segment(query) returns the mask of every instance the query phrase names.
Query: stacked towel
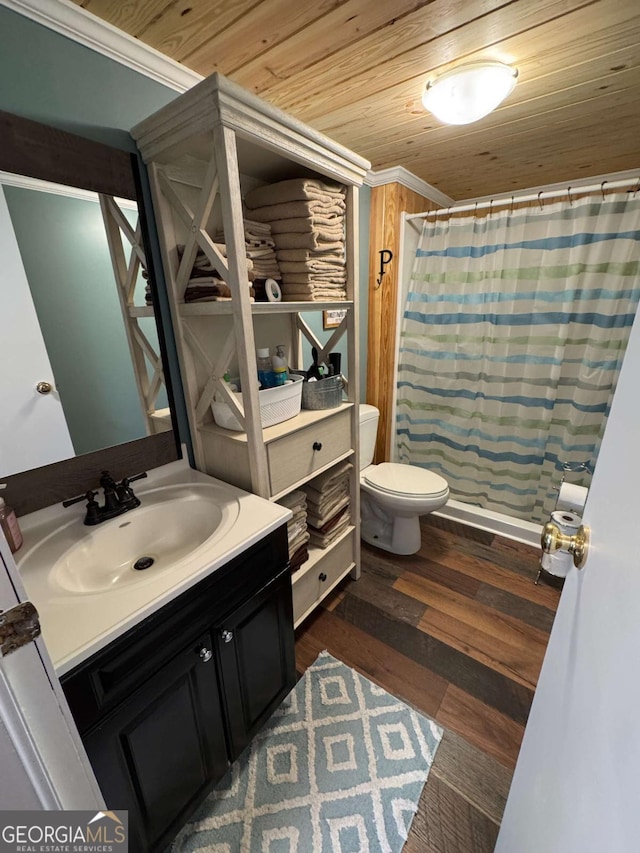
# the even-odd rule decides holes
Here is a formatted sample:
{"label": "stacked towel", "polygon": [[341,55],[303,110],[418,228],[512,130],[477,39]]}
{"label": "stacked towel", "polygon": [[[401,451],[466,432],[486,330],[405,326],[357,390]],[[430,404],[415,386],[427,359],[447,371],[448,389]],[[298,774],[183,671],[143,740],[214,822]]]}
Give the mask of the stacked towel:
{"label": "stacked towel", "polygon": [[344,232],[345,192],[343,187],[332,185],[313,179],[294,179],[255,189],[247,194],[245,202],[253,221],[270,223],[283,285],[283,301],[321,301],[346,299],[346,278]]}
{"label": "stacked towel", "polygon": [[306,522],[307,517],[306,510],[307,497],[304,491],[298,490],[292,492],[280,499],[279,503],[293,511],[293,517],[287,523],[287,530],[289,554],[289,563],[291,573],[295,572],[308,558],[308,544],[310,537]]}
{"label": "stacked towel", "polygon": [[344,461],[302,487],[307,497],[307,521],[311,544],[323,548],[328,547],[345,529],[350,523],[350,479],[351,463]]}
{"label": "stacked towel", "polygon": [[[232,296],[231,290],[218,271],[211,262],[203,250],[199,249],[192,268],[185,292],[184,299],[185,303],[211,301],[231,301]],[[250,281],[254,278],[253,267],[253,261],[247,257],[247,273]],[[226,244],[215,242],[216,247],[222,256],[227,257]],[[255,297],[255,290],[250,286],[250,298],[252,302]],[[179,257],[183,256],[184,246],[177,246]]]}
{"label": "stacked towel", "polygon": [[246,251],[247,257],[252,260],[255,277],[254,287],[264,289],[264,281],[269,278],[279,281],[281,276],[275,252],[275,243],[271,234],[271,228],[269,224],[246,219],[244,223]]}

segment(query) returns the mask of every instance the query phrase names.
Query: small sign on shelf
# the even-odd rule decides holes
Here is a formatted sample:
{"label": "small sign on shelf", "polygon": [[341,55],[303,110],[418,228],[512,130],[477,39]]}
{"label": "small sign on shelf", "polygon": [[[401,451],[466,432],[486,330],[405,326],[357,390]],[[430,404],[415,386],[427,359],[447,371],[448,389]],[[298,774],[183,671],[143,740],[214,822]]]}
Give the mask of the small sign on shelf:
{"label": "small sign on shelf", "polygon": [[348,309],[331,309],[323,311],[323,330],[332,329],[339,326],[346,315]]}

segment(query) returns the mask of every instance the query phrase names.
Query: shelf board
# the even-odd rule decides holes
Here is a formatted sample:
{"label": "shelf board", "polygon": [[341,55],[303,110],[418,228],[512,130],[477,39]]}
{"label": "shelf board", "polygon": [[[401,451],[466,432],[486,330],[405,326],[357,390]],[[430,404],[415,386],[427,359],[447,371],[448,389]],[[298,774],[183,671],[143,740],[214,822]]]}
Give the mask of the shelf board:
{"label": "shelf board", "polygon": [[[263,429],[263,437],[265,444],[275,440],[313,424],[335,415],[354,406],[353,402],[343,402],[340,406],[331,409],[315,410],[302,409],[298,415],[283,422]],[[236,431],[225,429],[214,423],[210,423],[199,427],[202,431],[214,434],[241,443],[247,444],[248,438],[245,432]]]}
{"label": "shelf board", "polygon": [[129,306],[129,316],[132,317],[142,318],[145,317],[155,317],[154,306]]}
{"label": "shelf board", "polygon": [[356,530],[354,525],[348,525],[344,530],[327,548],[323,549],[317,546],[310,545],[308,548],[309,557],[292,576],[292,582],[295,586],[296,582],[310,571],[317,565],[319,561],[327,555],[352,533]]}
{"label": "shelf board", "polygon": [[[334,300],[336,301],[316,302],[254,302],[250,304],[252,314],[296,313],[312,311],[348,309],[353,307],[353,301],[347,300]],[[182,303],[178,305],[180,316],[206,316],[229,315],[233,313],[233,302],[228,301],[220,302],[202,302]]]}

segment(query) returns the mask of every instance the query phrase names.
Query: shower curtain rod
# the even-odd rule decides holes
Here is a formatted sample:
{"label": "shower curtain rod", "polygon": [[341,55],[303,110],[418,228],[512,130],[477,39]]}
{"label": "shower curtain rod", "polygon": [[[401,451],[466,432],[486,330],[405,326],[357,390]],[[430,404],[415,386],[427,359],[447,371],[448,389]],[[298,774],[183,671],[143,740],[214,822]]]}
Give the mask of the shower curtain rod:
{"label": "shower curtain rod", "polygon": [[405,220],[409,221],[426,218],[431,215],[436,217],[453,213],[473,211],[501,206],[507,206],[519,203],[537,200],[542,208],[545,200],[567,196],[570,202],[572,189],[576,194],[592,193],[600,190],[604,198],[607,192],[629,186],[635,186],[637,191],[640,187],[640,177],[632,179],[626,179],[609,182],[605,180],[598,184],[573,187],[569,186],[565,189],[545,193],[542,189],[537,193],[519,196],[515,194],[510,197],[503,197],[499,199],[456,206],[455,204],[447,208],[440,208],[435,210],[405,215]]}

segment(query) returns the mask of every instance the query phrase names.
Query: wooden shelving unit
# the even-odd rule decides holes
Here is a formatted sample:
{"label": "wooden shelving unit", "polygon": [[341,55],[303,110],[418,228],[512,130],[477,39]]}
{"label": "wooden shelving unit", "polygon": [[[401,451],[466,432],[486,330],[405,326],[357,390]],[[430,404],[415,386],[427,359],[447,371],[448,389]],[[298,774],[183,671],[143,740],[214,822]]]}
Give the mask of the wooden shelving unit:
{"label": "wooden shelving unit", "polygon": [[[297,625],[347,572],[359,573],[358,378],[358,189],[370,164],[331,140],[216,74],[194,87],[131,131],[149,168],[174,325],[197,468],[274,501],[346,458],[353,463],[350,480],[352,525],[327,549],[310,549],[310,556],[293,579],[294,617]],[[324,302],[251,302],[246,268],[242,197],[248,189],[287,178],[313,176],[346,186],[345,232],[348,300]],[[317,348],[323,361],[344,335],[347,342],[345,402],[335,410],[307,411],[277,425],[262,429],[256,374],[256,347],[285,343],[291,366],[299,368],[303,339]],[[184,303],[184,294],[197,251],[202,251],[231,289],[231,302]],[[319,338],[304,317],[307,312],[346,308],[346,315],[340,326]],[[220,428],[212,418],[214,394],[226,401],[244,429],[240,433]],[[240,379],[243,392],[241,405],[222,377],[228,370]],[[227,257],[219,252],[212,238],[223,231]]]}

